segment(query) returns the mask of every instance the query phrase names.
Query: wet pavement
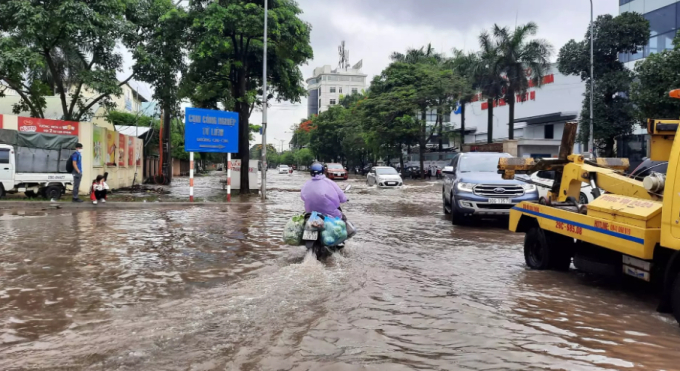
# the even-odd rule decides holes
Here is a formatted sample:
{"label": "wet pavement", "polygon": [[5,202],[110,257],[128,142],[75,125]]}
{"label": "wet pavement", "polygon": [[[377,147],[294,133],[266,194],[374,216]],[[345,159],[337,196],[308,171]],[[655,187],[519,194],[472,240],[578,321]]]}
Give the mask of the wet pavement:
{"label": "wet pavement", "polygon": [[107,209],[38,211],[0,214],[0,370],[577,370],[680,370],[680,329],[670,316],[655,313],[655,297],[643,288],[626,288],[578,273],[540,272],[525,270],[521,235],[508,233],[504,221],[477,221],[466,226],[452,226],[441,210],[441,185],[435,181],[411,183],[402,189],[368,189],[363,181],[351,180],[350,203],[343,209],[361,230],[344,251],[323,264],[308,256],[303,248],[284,246],[280,237],[287,218],[303,209],[298,193],[305,174],[280,175],[269,172],[270,198],[266,204],[258,201],[215,206],[120,210]]}

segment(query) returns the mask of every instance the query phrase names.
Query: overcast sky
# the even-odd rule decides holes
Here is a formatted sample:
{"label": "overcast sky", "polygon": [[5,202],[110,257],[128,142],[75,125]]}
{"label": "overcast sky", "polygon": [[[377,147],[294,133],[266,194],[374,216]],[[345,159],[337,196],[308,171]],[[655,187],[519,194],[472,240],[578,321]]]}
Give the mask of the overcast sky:
{"label": "overcast sky", "polygon": [[[429,43],[438,51],[450,53],[452,48],[477,51],[477,37],[482,30],[491,28],[494,23],[511,27],[531,21],[536,22],[539,27],[538,37],[548,40],[555,48],[554,60],[560,47],[571,39],[583,39],[590,17],[590,2],[586,0],[351,0],[333,1],[329,0],[297,0],[304,13],[300,16],[312,26],[311,41],[314,52],[314,59],[302,68],[305,78],[310,78],[314,68],[325,65],[338,66],[338,46],[343,39],[349,52],[351,65],[363,59],[363,72],[367,74],[369,81],[389,64],[389,55],[396,50],[402,52],[411,47],[418,48]],[[292,124],[307,116],[306,97],[301,104],[275,104],[268,111],[268,141],[280,148],[281,142],[273,139],[285,140],[284,145],[286,149],[292,133],[286,133]],[[618,0],[593,0],[595,16],[602,14],[618,15]],[[251,123],[260,125],[262,117],[261,112],[253,112]],[[256,136],[257,143],[261,143],[261,138]]]}

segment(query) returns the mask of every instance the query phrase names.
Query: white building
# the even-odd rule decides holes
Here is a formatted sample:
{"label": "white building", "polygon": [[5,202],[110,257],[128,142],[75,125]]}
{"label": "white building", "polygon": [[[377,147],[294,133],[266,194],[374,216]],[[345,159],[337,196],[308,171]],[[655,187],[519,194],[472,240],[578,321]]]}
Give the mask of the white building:
{"label": "white building", "polygon": [[[515,112],[514,137],[518,142],[518,157],[556,157],[558,153],[564,125],[568,121],[578,120],[584,98],[585,84],[578,76],[568,76],[560,74],[554,65],[544,79],[541,87],[531,87],[524,97],[516,96]],[[486,100],[478,96],[475,101],[466,105],[465,114],[465,144],[487,144],[488,112],[488,105]],[[500,142],[509,138],[509,107],[503,98],[494,102],[493,117],[493,142]],[[452,118],[452,123],[455,131],[460,131],[461,125],[461,114],[455,114]],[[576,143],[575,152],[580,153],[580,145]]]}
{"label": "white building", "polygon": [[314,69],[313,77],[307,79],[308,101],[308,117],[318,114],[327,110],[330,106],[339,104],[341,96],[360,93],[366,88],[366,75],[361,72],[361,61],[351,68],[343,69],[339,68],[334,70],[328,65]]}
{"label": "white building", "polygon": [[667,49],[673,49],[672,41],[680,27],[680,0],[619,0],[619,14],[626,12],[636,12],[641,14],[650,22],[650,39],[645,47],[640,49],[637,53],[620,53],[619,58],[628,68],[633,69],[636,61],[643,59],[652,54],[660,52]]}

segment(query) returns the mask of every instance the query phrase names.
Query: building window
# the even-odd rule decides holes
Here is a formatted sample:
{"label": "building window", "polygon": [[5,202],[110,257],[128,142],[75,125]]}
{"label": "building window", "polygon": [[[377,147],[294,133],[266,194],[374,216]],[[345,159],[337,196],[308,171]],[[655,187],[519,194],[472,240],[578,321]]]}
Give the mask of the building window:
{"label": "building window", "polygon": [[319,106],[318,106],[320,110],[321,106],[321,103],[322,105],[321,100],[320,98],[319,101]]}
{"label": "building window", "polygon": [[544,128],[544,138],[547,139],[554,139],[554,125],[550,124],[551,125],[545,125]]}
{"label": "building window", "polygon": [[342,87],[339,87],[338,89],[338,93],[340,94],[344,93],[342,91]]}
{"label": "building window", "polygon": [[644,52],[644,56],[647,57],[652,54],[661,52],[668,49],[673,49],[673,45],[672,43],[675,36],[675,31],[667,33],[650,38],[648,45],[645,46]]}
{"label": "building window", "polygon": [[648,13],[643,16],[649,21],[650,27],[650,35],[654,36],[668,32],[674,30],[676,27],[676,4],[673,4],[662,8]]}
{"label": "building window", "polygon": [[620,7],[621,6],[627,4],[635,0],[619,0]]}
{"label": "building window", "polygon": [[330,87],[330,93],[336,93],[336,87]]}
{"label": "building window", "polygon": [[318,90],[318,94],[320,97],[322,93],[322,89],[320,87]]}
{"label": "building window", "polygon": [[336,103],[336,99],[330,99],[330,105],[335,105]]}
{"label": "building window", "polygon": [[352,94],[356,94],[358,93],[358,89],[356,88],[352,88]]}

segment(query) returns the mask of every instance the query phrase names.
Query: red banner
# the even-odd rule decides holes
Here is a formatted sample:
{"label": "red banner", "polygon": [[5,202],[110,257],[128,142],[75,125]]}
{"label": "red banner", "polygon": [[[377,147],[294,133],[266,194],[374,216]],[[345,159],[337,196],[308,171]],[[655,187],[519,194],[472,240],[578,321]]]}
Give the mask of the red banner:
{"label": "red banner", "polygon": [[0,114],[0,129],[3,129],[3,115]]}
{"label": "red banner", "polygon": [[118,149],[119,151],[118,166],[122,167],[126,166],[125,155],[126,157],[126,136],[122,134],[119,134],[119,144],[118,142],[119,147]]}
{"label": "red banner", "polygon": [[65,121],[36,118],[18,117],[18,131],[25,132],[31,132],[52,134],[77,136],[78,134],[79,123],[77,122]]}

